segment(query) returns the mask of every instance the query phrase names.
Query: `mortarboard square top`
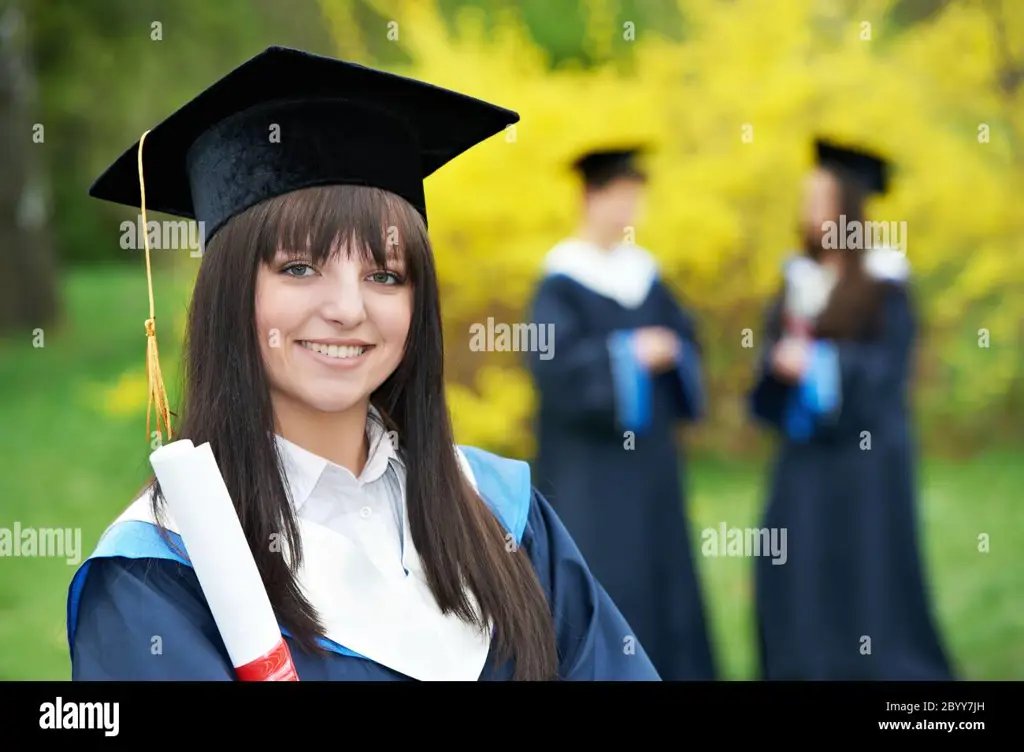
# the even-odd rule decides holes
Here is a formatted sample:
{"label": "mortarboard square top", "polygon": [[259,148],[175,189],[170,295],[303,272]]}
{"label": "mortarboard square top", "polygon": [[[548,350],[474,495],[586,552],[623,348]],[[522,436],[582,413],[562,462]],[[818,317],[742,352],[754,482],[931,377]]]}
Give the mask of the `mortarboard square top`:
{"label": "mortarboard square top", "polygon": [[[143,167],[147,209],[204,222],[207,239],[233,216],[266,199],[306,187],[337,184],[355,184],[382,188],[403,197],[427,220],[422,180],[455,157],[519,120],[517,113],[474,98],[409,78],[294,49],[273,46],[245,62],[168,117],[144,136]],[[137,141],[91,185],[89,196],[129,206],[141,207]]]}
{"label": "mortarboard square top", "polygon": [[599,187],[616,178],[623,177],[642,179],[646,176],[636,162],[637,156],[645,150],[642,146],[615,149],[607,149],[590,151],[582,155],[573,162],[573,168],[582,175],[584,182],[587,186]]}
{"label": "mortarboard square top", "polygon": [[888,191],[890,166],[887,161],[872,153],[840,145],[819,138],[815,143],[817,164],[825,168],[838,167],[850,173],[861,181],[867,191],[872,194],[884,194]]}

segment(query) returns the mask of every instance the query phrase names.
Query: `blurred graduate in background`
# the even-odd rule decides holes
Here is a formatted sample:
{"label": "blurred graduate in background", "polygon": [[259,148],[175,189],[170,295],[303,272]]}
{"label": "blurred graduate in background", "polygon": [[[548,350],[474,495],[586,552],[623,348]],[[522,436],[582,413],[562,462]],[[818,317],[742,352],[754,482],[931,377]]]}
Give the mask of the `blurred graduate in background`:
{"label": "blurred graduate in background", "polygon": [[804,254],[787,260],[783,290],[767,311],[764,346],[750,401],[754,416],[781,434],[763,525],[788,531],[789,551],[785,565],[763,557],[756,561],[756,598],[763,679],[776,680],[950,680],[953,675],[931,614],[917,537],[915,501],[915,460],[908,392],[917,327],[909,287],[909,266],[904,250],[878,243],[878,224],[864,224],[865,198],[887,192],[889,164],[875,155],[821,140],[817,141],[817,165],[806,182],[803,216]]}
{"label": "blurred graduate in background", "polygon": [[710,680],[716,677],[684,508],[682,450],[675,432],[680,421],[697,421],[704,412],[700,354],[693,321],[662,282],[653,256],[632,242],[633,227],[647,178],[637,163],[640,148],[586,153],[574,165],[584,182],[584,216],[577,235],[558,243],[546,257],[544,274],[532,306],[532,322],[554,325],[554,358],[535,353],[529,358],[540,401],[535,480],[567,526],[598,581],[602,583],[636,632],[622,636],[625,650],[634,636],[644,647],[663,680]]}

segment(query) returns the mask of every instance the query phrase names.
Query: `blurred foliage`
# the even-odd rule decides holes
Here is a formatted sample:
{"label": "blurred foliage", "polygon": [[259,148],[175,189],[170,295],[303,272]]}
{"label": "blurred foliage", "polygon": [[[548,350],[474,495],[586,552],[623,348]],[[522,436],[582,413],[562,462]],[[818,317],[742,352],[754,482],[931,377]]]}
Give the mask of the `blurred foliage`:
{"label": "blurred foliage", "polygon": [[[447,21],[441,4],[424,0],[367,0],[410,62],[389,68],[515,109],[523,120],[427,180],[428,204],[444,299],[455,417],[460,440],[518,456],[529,455],[532,401],[521,398],[529,385],[517,354],[469,352],[468,326],[494,316],[497,321],[522,322],[544,253],[576,225],[579,196],[567,162],[583,148],[640,139],[655,146],[648,210],[635,239],[658,256],[671,283],[698,314],[707,355],[713,419],[696,434],[700,444],[737,451],[751,440],[742,402],[755,352],[740,345],[745,328],[759,333],[764,302],[778,288],[780,260],[794,247],[801,177],[812,161],[812,137],[821,133],[893,154],[899,164],[892,193],[869,208],[874,220],[906,221],[917,299],[926,328],[921,367],[925,437],[934,448],[972,448],[1013,430],[1021,422],[1024,313],[1024,216],[1018,199],[1024,186],[1024,91],[1004,85],[1024,61],[1024,5],[1014,2],[863,2],[686,0],[678,3],[676,19],[686,18],[686,36],[661,19],[651,27],[625,19],[606,2],[580,2],[592,65],[568,64],[551,71],[552,56],[537,44],[527,22],[533,3],[517,14],[507,3],[465,3]],[[347,0],[321,0],[327,19],[343,19]],[[561,52],[566,57],[573,46],[567,37]]]}
{"label": "blurred foliage", "polygon": [[[40,122],[46,127],[42,149],[50,177],[55,228],[60,256],[65,265],[120,261],[139,262],[138,256],[120,249],[120,221],[135,218],[136,212],[88,199],[85,193],[92,181],[145,131],[177,109],[218,76],[264,48],[272,35],[277,42],[325,53],[328,41],[315,3],[283,3],[278,0],[177,0],[171,4],[162,0],[41,0],[25,3],[41,102]],[[152,220],[166,218],[154,213]]]}
{"label": "blurred foliage", "polygon": [[[448,36],[457,36],[460,31],[458,19],[463,12],[470,12],[477,20],[484,40],[489,40],[500,30],[509,9],[515,9],[531,41],[543,50],[550,68],[575,65],[590,66],[614,58],[620,60],[628,57],[629,48],[609,49],[607,45],[594,45],[591,25],[595,20],[609,22],[618,28],[629,22],[644,30],[658,29],[660,34],[673,39],[681,39],[685,25],[676,0],[620,0],[616,2],[587,0],[431,0],[439,12]],[[319,0],[340,48],[349,59],[361,59],[385,66],[411,61],[401,31],[404,7],[401,3],[376,0]],[[399,34],[387,33],[389,22],[399,20]]]}

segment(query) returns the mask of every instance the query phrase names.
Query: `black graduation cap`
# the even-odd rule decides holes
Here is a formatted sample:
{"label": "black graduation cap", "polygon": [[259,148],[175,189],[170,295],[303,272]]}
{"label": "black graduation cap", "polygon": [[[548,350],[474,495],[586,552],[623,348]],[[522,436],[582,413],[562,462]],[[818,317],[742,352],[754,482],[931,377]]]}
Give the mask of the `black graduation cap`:
{"label": "black graduation cap", "polygon": [[[360,65],[274,45],[227,74],[147,133],[142,146],[146,209],[203,221],[208,238],[233,216],[263,200],[305,187],[336,184],[355,184],[383,188],[408,200],[427,220],[422,180],[458,155],[519,120],[517,113],[444,88]],[[113,163],[90,187],[90,196],[134,207],[141,207],[137,142]]]}
{"label": "black graduation cap", "polygon": [[841,145],[822,139],[816,139],[816,162],[824,168],[837,167],[849,173],[861,182],[866,190],[871,194],[884,194],[888,191],[890,166],[886,160],[873,153]]}
{"label": "black graduation cap", "polygon": [[644,151],[644,147],[637,146],[618,149],[607,149],[590,151],[582,155],[573,162],[573,168],[582,175],[585,185],[589,187],[601,187],[612,180],[623,177],[644,180],[647,176],[637,163],[638,156]]}

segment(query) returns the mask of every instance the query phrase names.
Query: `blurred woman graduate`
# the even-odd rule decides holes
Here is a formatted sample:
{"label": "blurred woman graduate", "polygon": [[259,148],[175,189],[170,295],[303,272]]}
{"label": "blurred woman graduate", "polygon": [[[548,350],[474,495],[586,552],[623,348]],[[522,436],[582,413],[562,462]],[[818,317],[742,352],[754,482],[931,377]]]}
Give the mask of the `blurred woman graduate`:
{"label": "blurred woman graduate", "polygon": [[788,261],[784,291],[767,312],[766,342],[751,400],[754,417],[779,433],[780,443],[763,525],[788,531],[788,557],[783,566],[765,557],[756,561],[756,596],[763,678],[771,680],[949,680],[951,670],[936,630],[927,597],[917,537],[915,501],[915,456],[909,412],[909,384],[917,325],[911,299],[904,238],[875,238],[882,223],[864,223],[865,198],[888,190],[888,164],[875,155],[822,140],[816,142],[818,165],[807,180],[803,221],[805,255]]}
{"label": "blurred woman graduate", "polygon": [[[557,516],[532,485],[527,464],[454,444],[445,396],[438,285],[427,231],[423,179],[453,158],[519,119],[517,113],[424,83],[287,48],[272,47],[248,61],[148,132],[100,177],[90,191],[96,198],[197,219],[208,237],[188,317],[183,419],[176,438],[210,443],[301,680],[659,680],[641,645],[624,653],[621,641],[633,630],[593,575]],[[231,680],[237,678],[215,619],[156,482],[108,529],[71,584],[66,616],[74,680]]]}
{"label": "blurred woman graduate", "polygon": [[645,176],[636,161],[639,148],[585,153],[575,164],[585,183],[584,218],[577,236],[560,242],[547,255],[543,278],[533,300],[531,322],[553,327],[554,352],[530,355],[531,368],[539,394],[538,451],[534,465],[536,481],[568,527],[595,575],[622,610],[664,680],[712,680],[715,676],[701,593],[685,515],[681,447],[674,432],[681,421],[698,421],[704,410],[700,356],[694,323],[661,281],[652,255],[626,240],[644,190]]}

